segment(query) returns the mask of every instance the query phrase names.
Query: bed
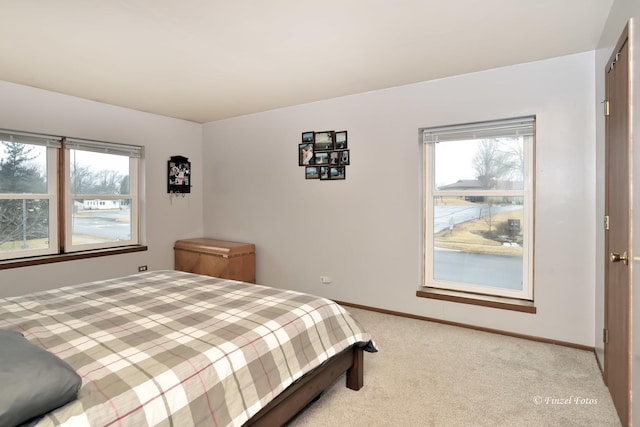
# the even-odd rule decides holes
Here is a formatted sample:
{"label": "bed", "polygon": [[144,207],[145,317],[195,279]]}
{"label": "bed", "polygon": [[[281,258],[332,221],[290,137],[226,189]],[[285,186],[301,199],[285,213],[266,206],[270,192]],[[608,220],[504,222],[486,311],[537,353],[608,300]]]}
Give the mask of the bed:
{"label": "bed", "polygon": [[346,372],[347,387],[357,390],[363,386],[363,351],[377,352],[372,338],[345,309],[329,300],[298,292],[176,271],[168,270],[150,272],[14,297],[0,299],[0,330],[18,331],[31,343],[67,363],[79,376],[81,383],[76,399],[38,418],[37,427],[86,425],[93,426],[203,426],[282,425]]}

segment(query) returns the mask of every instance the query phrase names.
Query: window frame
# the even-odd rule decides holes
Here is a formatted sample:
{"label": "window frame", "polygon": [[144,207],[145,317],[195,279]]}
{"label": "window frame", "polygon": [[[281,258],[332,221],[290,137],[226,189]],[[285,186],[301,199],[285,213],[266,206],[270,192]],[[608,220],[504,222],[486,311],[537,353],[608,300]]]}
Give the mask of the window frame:
{"label": "window frame", "polygon": [[[88,250],[105,249],[140,244],[140,218],[139,177],[141,164],[142,147],[95,141],[65,138],[63,142],[65,191],[64,192],[65,226],[65,252],[70,253]],[[130,239],[125,241],[87,244],[73,244],[73,205],[75,199],[88,199],[104,201],[111,200],[129,200],[130,206]],[[105,154],[114,154],[129,157],[129,194],[115,194],[71,193],[71,150],[75,150]]]}
{"label": "window frame", "polygon": [[[9,251],[0,255],[0,269],[13,268],[79,259],[148,250],[143,243],[142,213],[143,199],[142,184],[143,158],[144,148],[140,146],[128,145],[99,141],[85,140],[0,129],[0,140],[47,146],[47,194],[6,193],[1,195],[0,199],[49,199],[49,248],[43,249]],[[72,211],[69,207],[78,195],[71,195],[70,188],[69,147],[77,147],[85,143],[85,147],[93,146],[94,151],[129,155],[129,195],[90,195],[100,199],[129,199],[131,204],[131,239],[127,241],[108,242],[107,244],[87,245],[72,245],[71,234]],[[51,143],[46,140],[55,141]]]}
{"label": "window frame", "polygon": [[[423,150],[422,166],[423,170],[423,255],[422,288],[458,292],[463,295],[479,295],[528,301],[533,301],[534,293],[534,280],[533,265],[535,248],[534,244],[535,226],[535,162],[536,120],[535,115],[517,118],[439,127],[420,128],[420,133]],[[523,273],[522,290],[512,290],[504,288],[469,284],[434,279],[434,271],[433,266],[435,249],[434,216],[435,198],[441,196],[457,197],[462,196],[505,197],[523,197],[523,224],[522,267]],[[492,126],[501,127],[506,123],[521,121],[531,121],[532,135],[524,137],[523,144],[524,161],[523,182],[524,188],[520,190],[503,190],[499,189],[479,190],[440,190],[435,187],[435,173],[436,169],[435,144],[439,142],[436,134],[438,130],[451,131],[453,140],[445,137],[443,142],[455,141],[456,134],[463,135],[473,129],[489,130]],[[466,139],[480,139],[491,138],[482,132],[477,132],[486,138],[469,138],[461,137],[457,140]],[[508,129],[496,133],[499,137],[509,133]]]}
{"label": "window frame", "polygon": [[6,132],[0,129],[0,137],[8,134],[12,136],[11,141],[25,145],[38,146],[42,146],[46,147],[46,171],[47,187],[45,193],[1,193],[0,200],[48,200],[49,204],[48,215],[49,226],[48,235],[49,247],[38,249],[20,250],[9,252],[2,256],[0,260],[12,260],[27,257],[56,254],[59,250],[58,209],[59,196],[57,183],[58,181],[57,166],[58,162],[58,152],[61,142],[60,138],[43,135],[35,135],[18,132]]}

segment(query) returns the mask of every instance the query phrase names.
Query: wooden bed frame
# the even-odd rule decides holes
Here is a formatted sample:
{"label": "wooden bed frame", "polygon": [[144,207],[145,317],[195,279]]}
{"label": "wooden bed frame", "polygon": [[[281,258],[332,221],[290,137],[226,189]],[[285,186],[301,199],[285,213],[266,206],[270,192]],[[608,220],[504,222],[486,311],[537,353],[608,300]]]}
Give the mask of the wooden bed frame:
{"label": "wooden bed frame", "polygon": [[320,366],[304,376],[285,390],[266,406],[244,424],[245,426],[266,427],[281,426],[291,419],[316,398],[346,371],[346,386],[353,390],[360,390],[363,386],[364,367],[363,362],[363,349],[354,345],[333,357]]}

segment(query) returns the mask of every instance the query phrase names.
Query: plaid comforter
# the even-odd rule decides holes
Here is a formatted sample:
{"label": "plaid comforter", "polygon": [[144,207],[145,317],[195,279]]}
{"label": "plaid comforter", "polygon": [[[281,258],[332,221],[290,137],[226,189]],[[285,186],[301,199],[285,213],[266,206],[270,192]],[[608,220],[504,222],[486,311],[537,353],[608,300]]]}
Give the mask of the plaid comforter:
{"label": "plaid comforter", "polygon": [[328,300],[296,292],[174,271],[157,271],[41,292],[25,296],[0,299],[0,327],[22,332],[26,338],[68,362],[83,379],[78,399],[48,414],[37,426],[214,426],[241,425],[296,380],[334,355],[355,343],[375,352],[375,346],[370,337],[342,307]]}

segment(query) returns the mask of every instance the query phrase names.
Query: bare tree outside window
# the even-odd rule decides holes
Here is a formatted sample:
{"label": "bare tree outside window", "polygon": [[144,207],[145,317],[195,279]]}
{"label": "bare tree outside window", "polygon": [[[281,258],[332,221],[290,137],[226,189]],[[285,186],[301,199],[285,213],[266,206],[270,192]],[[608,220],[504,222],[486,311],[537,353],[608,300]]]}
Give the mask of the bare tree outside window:
{"label": "bare tree outside window", "polygon": [[480,182],[483,189],[492,189],[498,187],[507,187],[514,188],[517,181],[521,181],[524,169],[524,155],[521,142],[519,145],[515,140],[505,141],[497,139],[484,139],[479,142],[478,149],[473,159],[473,166],[476,173],[476,177]]}
{"label": "bare tree outside window", "polygon": [[[487,189],[499,188],[508,190],[520,187],[524,171],[524,152],[521,144],[514,137],[507,140],[497,139],[484,139],[479,141],[478,148],[473,158],[473,165],[477,179],[480,183],[480,188]],[[484,220],[487,225],[487,237],[496,238],[493,228],[494,224],[494,206],[503,204],[503,199],[499,197],[484,197],[484,201],[487,206]]]}

